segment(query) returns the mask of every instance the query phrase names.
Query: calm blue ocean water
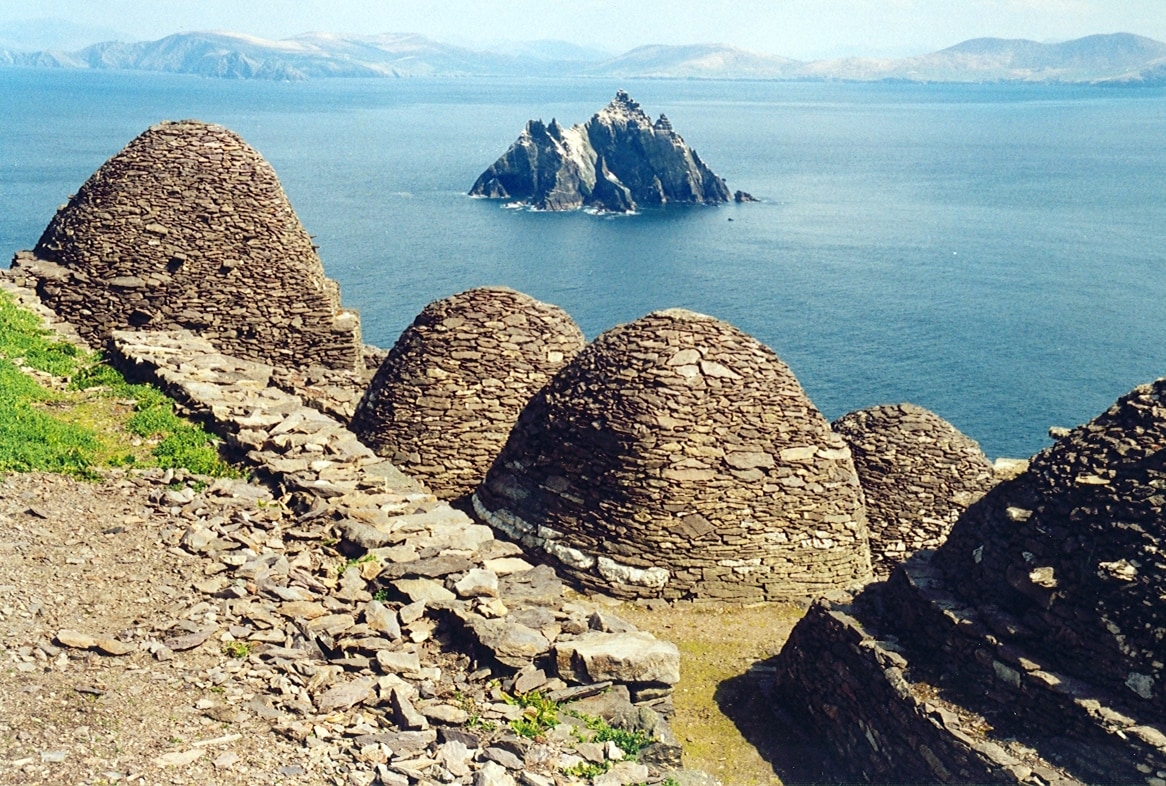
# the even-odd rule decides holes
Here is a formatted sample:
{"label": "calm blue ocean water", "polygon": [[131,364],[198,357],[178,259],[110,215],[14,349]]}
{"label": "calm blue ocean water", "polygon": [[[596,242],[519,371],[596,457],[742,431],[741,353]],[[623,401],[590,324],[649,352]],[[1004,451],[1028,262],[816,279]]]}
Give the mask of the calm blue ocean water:
{"label": "calm blue ocean water", "polygon": [[[1047,444],[1047,427],[1085,422],[1133,386],[1166,373],[1166,91],[1032,86],[942,86],[482,79],[321,81],[299,84],[213,81],[190,77],[0,69],[0,255],[31,247],[57,207],[105,160],[153,122],[190,117],[229,125],[272,162],[348,305],[361,309],[366,340],[387,347],[427,302],[479,284],[505,284],[566,308],[590,336],[661,307],[683,306],[723,318],[768,344],[789,364],[827,417],[878,403],[912,401],[935,411],[978,440],[990,456],[1024,456]],[[652,114],[667,113],[676,128],[729,184],[761,196],[763,204],[655,211],[622,218],[526,213],[463,195],[478,174],[507,147],[530,116],[578,123],[609,100],[623,86]]]}

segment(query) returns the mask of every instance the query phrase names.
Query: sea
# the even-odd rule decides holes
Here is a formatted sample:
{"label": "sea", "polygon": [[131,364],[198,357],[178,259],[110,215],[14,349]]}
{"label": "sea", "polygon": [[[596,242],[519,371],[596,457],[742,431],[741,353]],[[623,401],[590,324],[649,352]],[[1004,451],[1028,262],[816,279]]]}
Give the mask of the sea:
{"label": "sea", "polygon": [[[660,80],[457,78],[310,81],[299,83],[215,80],[181,75],[0,68],[0,255],[32,247],[55,211],[106,160],[147,127],[164,119],[194,118],[223,124],[237,132],[271,162],[347,305],[361,310],[365,341],[388,348],[428,302],[480,285],[506,285],[567,309],[589,337],[658,309],[680,306],[724,319],[770,346],[792,369],[815,404],[830,420],[860,407],[909,401],[935,411],[980,443],[989,457],[1026,457],[1050,443],[1047,429],[1085,423],[1134,386],[1166,374],[1166,89],[1042,85],[867,84]],[[650,209],[628,217],[532,212],[466,196],[476,177],[508,147],[531,117],[577,124],[609,101],[623,87],[652,115],[667,114],[676,130],[730,186],[756,195],[760,203]]]}

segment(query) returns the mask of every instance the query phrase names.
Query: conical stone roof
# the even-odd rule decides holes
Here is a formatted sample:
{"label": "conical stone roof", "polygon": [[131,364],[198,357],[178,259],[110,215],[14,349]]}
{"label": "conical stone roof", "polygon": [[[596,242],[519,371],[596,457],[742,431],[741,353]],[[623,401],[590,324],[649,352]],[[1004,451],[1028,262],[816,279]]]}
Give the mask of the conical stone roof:
{"label": "conical stone roof", "polygon": [[93,343],[101,343],[115,329],[186,327],[199,333],[226,353],[283,366],[321,365],[336,368],[355,368],[362,352],[357,314],[341,310],[337,284],[327,279],[310,238],[298,220],[271,166],[236,134],[220,126],[189,120],[154,125],[103,165],[53,218],[32,253],[20,252],[13,264],[35,279],[40,297]]}
{"label": "conical stone roof", "polygon": [[1026,628],[1022,637],[1038,656],[1059,670],[1124,697],[1157,722],[1166,722],[1166,378],[1134,389],[1096,419],[1075,429],[1032,459],[1028,471],[993,490],[962,517],[935,558],[949,584],[968,602],[978,607],[999,606],[1019,618]]}
{"label": "conical stone roof", "polygon": [[961,513],[995,484],[993,469],[978,444],[935,413],[909,403],[877,406],[848,413],[831,425],[849,443],[866,501],[873,564],[876,575],[885,577],[904,559],[921,548],[938,548]]}
{"label": "conical stone roof", "polygon": [[660,311],[602,334],[530,401],[474,498],[475,511],[494,526],[544,552],[581,583],[620,596],[692,597],[731,601],[795,598],[867,580],[870,574],[865,511],[849,449],[812,404],[791,372],[770,349],[724,322],[685,310]]}
{"label": "conical stone roof", "polygon": [[500,286],[473,289],[429,304],[403,333],[379,369],[354,414],[350,428],[367,445],[425,483],[441,498],[454,498],[472,493],[501,449],[523,406],[558,370],[585,346],[583,334],[565,310]]}

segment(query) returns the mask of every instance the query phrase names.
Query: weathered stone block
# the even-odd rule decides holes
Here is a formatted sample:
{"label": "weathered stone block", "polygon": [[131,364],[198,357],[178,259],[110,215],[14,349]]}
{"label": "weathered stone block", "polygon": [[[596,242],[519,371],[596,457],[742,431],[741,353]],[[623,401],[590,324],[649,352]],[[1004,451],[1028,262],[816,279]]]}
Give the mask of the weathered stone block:
{"label": "weathered stone block", "polygon": [[577,683],[601,682],[607,680],[629,683],[661,683],[674,686],[680,679],[679,651],[674,644],[657,639],[649,633],[636,631],[627,633],[588,633],[575,640],[556,643],[553,652],[559,677]]}

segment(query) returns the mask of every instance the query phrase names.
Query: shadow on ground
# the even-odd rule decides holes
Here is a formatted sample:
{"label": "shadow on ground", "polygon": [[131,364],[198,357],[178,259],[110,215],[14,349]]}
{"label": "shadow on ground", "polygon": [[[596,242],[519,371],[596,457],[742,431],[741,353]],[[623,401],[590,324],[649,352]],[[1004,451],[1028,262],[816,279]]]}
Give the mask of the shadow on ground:
{"label": "shadow on ground", "polygon": [[812,784],[838,784],[844,782],[831,775],[830,763],[832,754],[823,742],[812,737],[777,704],[774,694],[774,658],[756,662],[747,672],[719,682],[713,697],[723,714],[732,721],[743,736],[773,768],[775,775],[787,786],[808,786]]}

